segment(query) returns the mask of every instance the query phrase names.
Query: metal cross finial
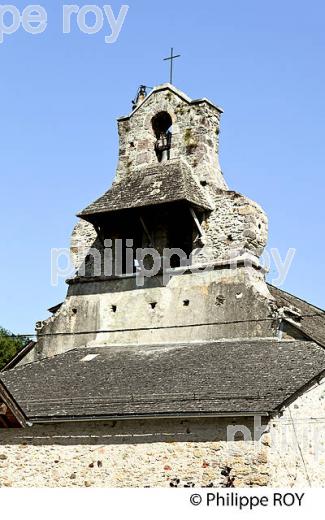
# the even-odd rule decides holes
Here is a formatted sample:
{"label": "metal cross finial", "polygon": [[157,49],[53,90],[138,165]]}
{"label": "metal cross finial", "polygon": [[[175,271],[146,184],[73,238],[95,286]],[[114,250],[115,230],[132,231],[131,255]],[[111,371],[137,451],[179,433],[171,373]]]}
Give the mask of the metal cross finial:
{"label": "metal cross finial", "polygon": [[170,59],[170,82],[172,85],[173,81],[173,60],[180,57],[182,55],[175,55],[174,56],[173,51],[175,49],[171,48],[171,56],[167,58],[164,59],[164,61],[169,61]]}

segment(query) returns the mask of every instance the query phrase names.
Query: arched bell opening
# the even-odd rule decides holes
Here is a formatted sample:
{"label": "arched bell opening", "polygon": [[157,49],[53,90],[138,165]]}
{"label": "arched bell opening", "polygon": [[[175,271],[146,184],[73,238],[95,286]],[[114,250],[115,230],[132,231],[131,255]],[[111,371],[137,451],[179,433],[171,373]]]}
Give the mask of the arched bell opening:
{"label": "arched bell opening", "polygon": [[159,163],[170,159],[170,153],[172,137],[172,119],[168,112],[162,111],[155,115],[152,119],[152,126],[154,133],[156,137],[155,148],[155,152]]}

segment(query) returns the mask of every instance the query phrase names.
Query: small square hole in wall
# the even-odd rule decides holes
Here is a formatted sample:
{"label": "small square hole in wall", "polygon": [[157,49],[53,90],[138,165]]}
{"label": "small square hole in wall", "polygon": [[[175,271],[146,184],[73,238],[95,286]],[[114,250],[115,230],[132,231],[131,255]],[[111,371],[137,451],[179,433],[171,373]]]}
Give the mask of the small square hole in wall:
{"label": "small square hole in wall", "polygon": [[117,306],[116,305],[112,305],[111,307],[111,311],[114,313],[118,312],[117,311]]}
{"label": "small square hole in wall", "polygon": [[151,302],[150,305],[152,309],[155,309],[157,305],[157,302]]}
{"label": "small square hole in wall", "polygon": [[183,301],[183,306],[188,307],[190,304],[190,300],[187,299]]}

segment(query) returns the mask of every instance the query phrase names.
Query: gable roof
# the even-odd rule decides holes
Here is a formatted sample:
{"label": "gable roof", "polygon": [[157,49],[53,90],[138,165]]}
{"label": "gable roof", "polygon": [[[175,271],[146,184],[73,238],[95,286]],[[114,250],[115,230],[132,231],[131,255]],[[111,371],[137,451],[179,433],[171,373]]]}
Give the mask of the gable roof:
{"label": "gable roof", "polygon": [[222,342],[149,346],[115,346],[79,348],[42,361],[28,364],[1,374],[1,378],[31,422],[89,419],[176,416],[251,414],[267,414],[279,409],[285,401],[325,370],[325,350],[314,342],[306,341],[244,340]]}
{"label": "gable roof", "polygon": [[293,295],[270,284],[267,285],[272,295],[276,300],[279,306],[284,306],[297,308],[301,312],[302,316],[301,320],[295,324],[299,329],[313,340],[325,347],[325,311]]}
{"label": "gable roof", "polygon": [[133,171],[129,177],[125,177],[120,181],[114,183],[111,189],[81,212],[78,216],[87,220],[92,216],[97,214],[117,212],[122,210],[179,201],[185,201],[205,209],[211,210],[212,207],[203,190],[194,179],[190,167],[186,165],[183,161],[169,161],[164,163],[143,168]]}
{"label": "gable roof", "polygon": [[216,110],[220,113],[223,113],[223,109],[218,106],[207,98],[203,98],[192,100],[189,96],[179,89],[174,85],[170,83],[165,83],[154,87],[151,91],[137,107],[128,115],[118,118],[118,121],[126,120],[131,118],[133,114],[139,110],[142,106],[146,104],[149,99],[156,93],[162,91],[167,90],[178,96],[181,99],[189,104],[197,104],[206,103]]}
{"label": "gable roof", "polygon": [[23,411],[19,405],[15,400],[8,390],[4,384],[0,379],[0,428],[17,427],[25,427],[27,424],[27,419]]}
{"label": "gable roof", "polygon": [[18,365],[35,347],[36,346],[36,342],[31,340],[9,360],[6,364],[0,371],[1,372],[11,369]]}

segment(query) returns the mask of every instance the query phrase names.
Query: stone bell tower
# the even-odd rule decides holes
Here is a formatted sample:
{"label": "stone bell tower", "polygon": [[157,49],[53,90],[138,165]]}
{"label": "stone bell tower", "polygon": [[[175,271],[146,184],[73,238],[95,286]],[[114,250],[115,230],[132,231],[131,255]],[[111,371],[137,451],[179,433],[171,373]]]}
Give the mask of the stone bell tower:
{"label": "stone bell tower", "polygon": [[[164,84],[153,89],[149,96],[142,94],[132,113],[118,120],[119,143],[119,157],[116,176],[112,189],[80,213],[80,217],[100,230],[110,226],[109,238],[133,238],[138,247],[152,245],[162,252],[165,247],[182,247],[188,256],[195,248],[196,254],[192,256],[192,263],[219,261],[223,258],[232,258],[246,252],[257,258],[261,255],[267,240],[267,218],[259,206],[241,195],[228,189],[219,164],[219,136],[221,109],[206,99],[193,100],[170,84]],[[115,235],[107,219],[116,220],[118,215],[122,227],[122,220],[126,217],[125,228],[119,231],[115,226]],[[146,224],[145,220],[151,220],[151,231]],[[135,223],[137,229],[131,229]]]}
{"label": "stone bell tower", "polygon": [[118,119],[118,127],[120,140],[119,155],[119,162],[117,170],[117,181],[138,169],[156,166],[162,159],[157,152],[157,144],[162,140],[164,136],[168,136],[166,145],[169,153],[164,155],[166,160],[178,161],[184,160],[192,170],[194,176],[198,183],[210,183],[219,188],[227,189],[219,164],[219,127],[222,110],[206,99],[193,100],[169,83],[155,88],[135,109],[131,115]]}
{"label": "stone bell tower", "polygon": [[[133,344],[152,344],[207,341],[228,338],[274,337],[276,330],[277,313],[273,299],[268,290],[259,260],[267,241],[267,216],[257,204],[227,187],[219,163],[219,132],[222,110],[207,99],[193,100],[169,83],[155,87],[148,96],[143,86],[140,90],[130,115],[118,119],[119,155],[116,176],[112,186],[106,193],[78,214],[79,220],[72,235],[71,251],[76,269],[76,276],[68,282],[69,288],[66,300],[53,316],[41,325],[38,346],[38,358],[84,345]],[[153,265],[146,259],[139,263],[137,251],[155,250]],[[158,268],[139,285],[139,275],[158,263]],[[116,268],[105,269],[107,257]],[[165,260],[171,250],[170,263],[166,266]],[[45,334],[59,333],[50,338]]]}

